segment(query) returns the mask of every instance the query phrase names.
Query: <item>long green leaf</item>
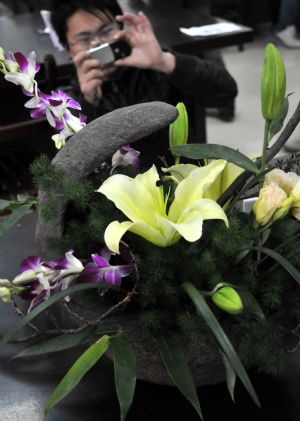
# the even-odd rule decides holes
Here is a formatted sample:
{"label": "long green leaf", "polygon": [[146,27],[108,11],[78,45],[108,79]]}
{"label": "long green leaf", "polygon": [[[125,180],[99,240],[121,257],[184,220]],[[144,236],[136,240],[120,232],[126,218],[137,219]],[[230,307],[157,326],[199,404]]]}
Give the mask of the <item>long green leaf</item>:
{"label": "long green leaf", "polygon": [[109,335],[109,336],[117,333],[120,331],[120,327],[107,324],[99,325],[95,330],[95,327],[91,327],[87,328],[81,332],[75,333],[65,334],[52,338],[48,340],[25,349],[20,352],[15,356],[12,359],[27,357],[33,357],[61,351],[79,346],[94,341],[96,338],[105,334]]}
{"label": "long green leaf", "polygon": [[0,200],[0,211],[4,210],[4,209],[8,208],[11,203],[12,202],[7,200],[1,199]]}
{"label": "long green leaf", "polygon": [[0,227],[0,235],[2,235],[10,228],[20,220],[28,211],[30,209],[32,205],[30,204],[24,204],[26,205],[19,206],[9,215],[3,219],[1,220]]}
{"label": "long green leaf", "polygon": [[115,385],[120,407],[120,420],[124,421],[131,406],[133,400],[136,382],[136,367],[135,354],[127,340],[125,338],[123,334],[117,335],[111,338],[110,341],[113,351]]}
{"label": "long green leaf", "polygon": [[241,153],[236,150],[226,146],[214,144],[188,144],[176,146],[171,148],[172,151],[178,153],[182,156],[193,159],[223,159],[236,165],[252,173],[257,174],[259,173],[259,170],[252,160],[245,155]]}
{"label": "long green leaf", "polygon": [[13,338],[16,333],[30,322],[37,316],[52,305],[59,301],[65,297],[81,291],[92,289],[99,288],[99,284],[89,283],[81,284],[72,286],[65,290],[56,294],[36,307],[28,314],[24,317],[4,336],[0,342],[0,349],[12,338]]}
{"label": "long green leaf", "polygon": [[199,312],[204,319],[211,330],[214,336],[222,350],[228,359],[229,362],[239,377],[251,396],[255,403],[260,407],[260,403],[258,398],[245,369],[231,343],[215,316],[206,302],[204,298],[198,291],[195,286],[188,282],[183,283],[183,288],[189,296],[194,303],[198,312]]}
{"label": "long green leaf", "polygon": [[253,247],[250,249],[254,250],[259,251],[267,255],[272,258],[276,261],[294,278],[296,282],[300,285],[300,272],[284,257],[278,253],[268,248],[264,247]]}
{"label": "long green leaf", "polygon": [[203,419],[202,413],[196,389],[191,371],[186,361],[184,354],[176,341],[172,337],[162,336],[153,336],[156,342],[161,356],[168,373],[175,384],[180,391],[196,410],[199,416]]}
{"label": "long green leaf", "polygon": [[223,353],[225,352],[220,351],[223,361],[225,369],[226,374],[226,378],[227,386],[228,390],[233,401],[234,402],[235,402],[234,393],[236,381],[236,374],[234,370],[229,362],[227,356]]}
{"label": "long green leaf", "polygon": [[45,409],[45,414],[47,414],[51,408],[55,406],[59,402],[67,396],[77,385],[81,380],[86,373],[93,367],[106,351],[108,349],[110,337],[106,335],[99,340],[88,348],[76,361],[69,370],[53,392],[49,398],[46,404]]}

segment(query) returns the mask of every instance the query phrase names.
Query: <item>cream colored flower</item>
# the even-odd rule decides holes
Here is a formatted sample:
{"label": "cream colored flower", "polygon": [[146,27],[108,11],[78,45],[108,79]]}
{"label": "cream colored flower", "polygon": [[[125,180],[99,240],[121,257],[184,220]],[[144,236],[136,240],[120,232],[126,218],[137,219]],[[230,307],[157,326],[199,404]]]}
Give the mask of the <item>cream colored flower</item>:
{"label": "cream colored flower", "polygon": [[280,169],[274,169],[267,174],[265,178],[265,183],[263,184],[269,184],[273,181],[289,195],[297,183],[299,180],[300,182],[300,176],[293,172],[286,172]]}
{"label": "cream colored flower", "polygon": [[255,203],[253,207],[253,211],[256,217],[256,221],[260,224],[263,225],[267,224],[272,218],[276,211],[281,208],[283,203],[286,198],[287,200],[287,195],[283,189],[278,186],[278,184],[272,181],[260,190],[259,197]]}

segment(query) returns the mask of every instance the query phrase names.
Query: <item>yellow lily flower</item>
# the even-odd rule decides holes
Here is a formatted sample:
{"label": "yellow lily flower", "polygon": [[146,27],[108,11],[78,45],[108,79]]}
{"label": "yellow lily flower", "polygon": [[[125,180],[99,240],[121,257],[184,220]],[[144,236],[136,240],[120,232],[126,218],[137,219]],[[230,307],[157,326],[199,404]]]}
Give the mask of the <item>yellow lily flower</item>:
{"label": "yellow lily flower", "polygon": [[116,220],[107,226],[104,236],[105,242],[112,251],[119,253],[119,243],[124,234],[129,231],[141,236],[152,243],[160,247],[167,247],[173,245],[182,237],[191,243],[201,238],[203,221],[210,219],[222,219],[228,226],[228,221],[226,215],[220,206],[213,200],[203,198],[205,191],[209,188],[223,168],[225,163],[216,161],[207,166],[193,171],[183,180],[179,183],[175,191],[175,197],[167,213],[167,197],[164,196],[163,187],[156,184],[159,179],[156,167],[152,166],[148,171],[133,178],[119,174],[114,175],[107,179],[98,190],[116,205],[130,220],[121,223]]}
{"label": "yellow lily flower", "polygon": [[[208,199],[217,200],[222,194],[233,182],[244,170],[244,169],[234,164],[227,162],[223,160],[214,160],[211,162],[218,162],[218,165],[223,166],[223,167],[219,174],[209,188],[205,192],[203,197]],[[179,165],[174,165],[168,168],[162,168],[162,171],[166,173],[170,173],[173,180],[178,183],[190,175],[191,172],[199,168],[199,166],[192,164],[177,164]]]}

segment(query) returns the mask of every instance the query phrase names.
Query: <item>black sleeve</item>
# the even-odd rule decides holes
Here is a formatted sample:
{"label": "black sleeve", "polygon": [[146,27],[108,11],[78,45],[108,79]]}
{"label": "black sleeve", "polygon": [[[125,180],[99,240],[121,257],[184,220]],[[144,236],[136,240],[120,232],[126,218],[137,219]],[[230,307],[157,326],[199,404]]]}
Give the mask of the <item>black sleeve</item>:
{"label": "black sleeve", "polygon": [[177,89],[181,90],[184,94],[195,97],[199,100],[202,105],[210,107],[218,107],[224,105],[234,99],[237,94],[237,85],[234,79],[225,68],[214,62],[202,59],[196,56],[174,53],[176,60],[175,70],[168,76],[169,80]]}

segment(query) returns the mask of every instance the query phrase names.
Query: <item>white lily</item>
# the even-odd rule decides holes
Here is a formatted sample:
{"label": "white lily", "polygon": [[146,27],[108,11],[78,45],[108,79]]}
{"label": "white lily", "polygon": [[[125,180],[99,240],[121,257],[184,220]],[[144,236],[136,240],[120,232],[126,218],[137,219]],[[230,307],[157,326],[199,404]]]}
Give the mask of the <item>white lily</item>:
{"label": "white lily", "polygon": [[119,174],[114,175],[107,179],[98,190],[116,205],[130,220],[121,223],[117,221],[112,222],[106,229],[104,236],[107,246],[114,252],[119,253],[119,243],[124,234],[129,231],[141,236],[152,243],[160,247],[166,247],[174,244],[182,237],[191,243],[201,238],[203,221],[210,219],[220,219],[228,224],[226,215],[220,206],[213,200],[203,198],[205,192],[210,186],[223,169],[226,162],[221,160],[213,162],[205,167],[194,170],[183,180],[179,183],[175,191],[175,197],[167,214],[167,197],[164,198],[163,187],[156,184],[159,179],[156,167],[152,166],[148,171],[133,178]]}

